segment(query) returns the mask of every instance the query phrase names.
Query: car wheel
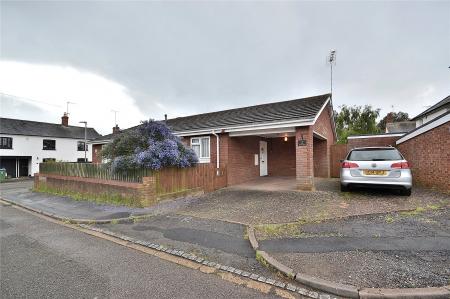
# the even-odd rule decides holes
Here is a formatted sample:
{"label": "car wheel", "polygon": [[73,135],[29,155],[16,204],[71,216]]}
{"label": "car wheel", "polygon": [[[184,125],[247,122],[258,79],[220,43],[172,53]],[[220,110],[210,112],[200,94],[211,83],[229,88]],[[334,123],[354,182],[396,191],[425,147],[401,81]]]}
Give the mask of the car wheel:
{"label": "car wheel", "polygon": [[345,185],[341,184],[340,187],[341,192],[348,192],[349,191],[349,187]]}
{"label": "car wheel", "polygon": [[411,187],[410,189],[406,189],[401,191],[401,194],[405,196],[410,196],[412,191]]}

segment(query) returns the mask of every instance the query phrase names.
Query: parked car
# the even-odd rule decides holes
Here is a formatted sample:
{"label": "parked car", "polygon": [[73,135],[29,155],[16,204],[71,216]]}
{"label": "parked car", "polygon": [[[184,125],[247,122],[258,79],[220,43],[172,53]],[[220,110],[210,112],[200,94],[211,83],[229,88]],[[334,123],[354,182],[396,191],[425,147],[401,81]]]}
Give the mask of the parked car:
{"label": "parked car", "polygon": [[365,147],[361,148],[355,148],[348,153],[346,159],[342,161],[341,169],[340,173],[341,191],[347,191],[353,186],[357,187],[361,186],[372,187],[377,187],[395,189],[399,189],[403,195],[410,196],[412,188],[412,175],[410,169],[410,165],[396,148],[390,147]]}

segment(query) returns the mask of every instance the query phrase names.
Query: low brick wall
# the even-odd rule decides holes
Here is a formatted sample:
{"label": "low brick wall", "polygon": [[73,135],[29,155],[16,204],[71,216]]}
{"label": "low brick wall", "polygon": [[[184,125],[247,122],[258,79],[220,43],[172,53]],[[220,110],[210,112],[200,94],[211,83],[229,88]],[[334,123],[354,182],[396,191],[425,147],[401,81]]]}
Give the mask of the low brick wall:
{"label": "low brick wall", "polygon": [[34,185],[35,189],[40,190],[50,189],[62,192],[81,194],[86,196],[87,198],[98,199],[104,197],[113,197],[121,199],[125,202],[137,206],[149,206],[157,201],[155,183],[155,177],[143,177],[143,183],[135,183],[112,180],[106,180],[91,178],[75,177],[47,174],[35,174],[34,179]]}

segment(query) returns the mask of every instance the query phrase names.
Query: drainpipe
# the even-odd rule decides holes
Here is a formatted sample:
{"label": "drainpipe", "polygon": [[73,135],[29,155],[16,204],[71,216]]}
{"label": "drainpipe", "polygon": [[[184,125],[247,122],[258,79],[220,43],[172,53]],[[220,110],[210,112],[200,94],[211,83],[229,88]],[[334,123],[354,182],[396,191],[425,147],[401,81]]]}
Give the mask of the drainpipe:
{"label": "drainpipe", "polygon": [[217,170],[216,171],[216,175],[219,176],[220,174],[220,158],[220,154],[219,150],[220,140],[219,135],[214,132],[214,130],[213,129],[212,133],[216,138],[217,142],[216,143],[216,166]]}

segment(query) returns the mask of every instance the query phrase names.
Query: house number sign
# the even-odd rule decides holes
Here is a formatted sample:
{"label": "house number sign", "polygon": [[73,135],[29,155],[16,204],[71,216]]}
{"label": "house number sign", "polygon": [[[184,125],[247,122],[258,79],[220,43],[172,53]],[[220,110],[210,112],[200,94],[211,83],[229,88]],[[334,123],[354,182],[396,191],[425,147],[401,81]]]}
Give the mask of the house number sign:
{"label": "house number sign", "polygon": [[307,144],[306,140],[302,139],[301,139],[299,140],[298,141],[298,146],[306,146]]}
{"label": "house number sign", "polygon": [[306,146],[307,144],[306,140],[303,138],[303,135],[301,135],[301,139],[298,140],[298,146]]}

